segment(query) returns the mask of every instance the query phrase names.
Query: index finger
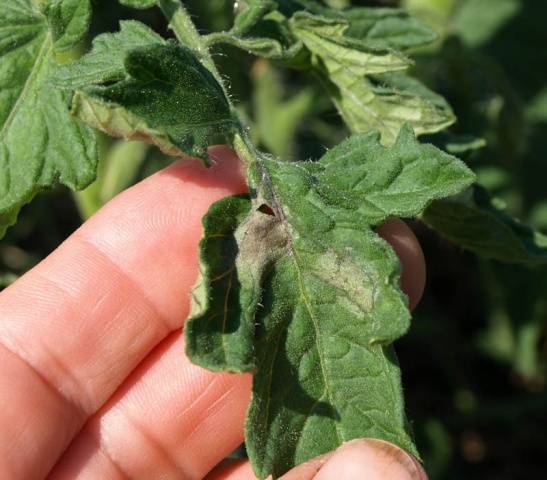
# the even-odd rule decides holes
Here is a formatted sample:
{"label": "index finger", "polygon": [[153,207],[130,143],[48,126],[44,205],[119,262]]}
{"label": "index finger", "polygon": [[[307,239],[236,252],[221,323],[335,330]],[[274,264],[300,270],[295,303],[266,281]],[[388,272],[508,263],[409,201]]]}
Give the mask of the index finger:
{"label": "index finger", "polygon": [[230,150],[216,148],[211,153],[217,164],[208,171],[196,163],[176,164],[121,194],[75,233],[55,252],[0,295],[0,364],[2,368],[0,381],[0,423],[0,450],[5,453],[0,460],[0,478],[41,478],[46,474],[88,417],[99,409],[128,375],[155,346],[172,331],[180,328],[188,311],[188,293],[197,276],[197,247],[201,233],[201,219],[211,203],[224,196],[244,192],[246,187],[238,159]]}

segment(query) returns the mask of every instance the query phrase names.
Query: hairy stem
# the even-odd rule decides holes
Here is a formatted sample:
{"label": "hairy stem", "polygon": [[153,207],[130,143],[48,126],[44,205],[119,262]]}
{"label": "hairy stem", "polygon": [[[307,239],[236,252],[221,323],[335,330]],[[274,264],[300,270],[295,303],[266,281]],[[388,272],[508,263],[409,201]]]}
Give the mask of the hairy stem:
{"label": "hairy stem", "polygon": [[246,132],[242,130],[234,135],[233,146],[240,159],[247,164],[249,164],[257,160],[257,154],[256,147],[252,143],[249,136]]}
{"label": "hairy stem", "polygon": [[[168,21],[178,40],[184,45],[194,51],[203,64],[214,76],[223,89],[226,96],[229,99],[228,95],[220,74],[209,52],[205,38],[200,35],[193,22],[188,12],[179,0],[158,0],[158,4]],[[252,143],[244,129],[243,125],[233,106],[232,107],[234,115],[238,120],[240,127],[238,132],[234,134],[233,145],[240,158],[247,164],[249,164],[256,160],[256,148]]]}
{"label": "hairy stem", "polygon": [[181,0],[158,0],[158,4],[164,15],[168,20],[170,27],[174,32],[177,38],[181,43],[195,52],[200,60],[204,65],[215,77],[220,84],[224,87],[218,70],[201,36],[195,26],[189,14],[180,1]]}

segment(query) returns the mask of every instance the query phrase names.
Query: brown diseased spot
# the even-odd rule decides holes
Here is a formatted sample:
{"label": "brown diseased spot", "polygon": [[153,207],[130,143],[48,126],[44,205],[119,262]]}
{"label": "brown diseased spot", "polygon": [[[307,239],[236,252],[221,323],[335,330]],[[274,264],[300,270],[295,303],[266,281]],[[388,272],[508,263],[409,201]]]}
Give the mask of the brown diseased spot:
{"label": "brown diseased spot", "polygon": [[263,204],[256,210],[260,211],[260,212],[270,216],[275,216],[275,214],[271,207],[266,204]]}

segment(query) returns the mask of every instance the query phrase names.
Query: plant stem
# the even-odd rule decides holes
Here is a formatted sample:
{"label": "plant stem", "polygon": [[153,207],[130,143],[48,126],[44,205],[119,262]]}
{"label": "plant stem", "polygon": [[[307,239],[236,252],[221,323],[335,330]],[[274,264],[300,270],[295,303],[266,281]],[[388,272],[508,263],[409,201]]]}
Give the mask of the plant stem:
{"label": "plant stem", "polygon": [[158,4],[164,15],[167,19],[171,28],[174,32],[177,38],[181,43],[195,52],[199,59],[208,70],[209,70],[224,89],[220,74],[201,36],[195,26],[189,14],[180,1],[181,0],[159,0]]}
{"label": "plant stem", "polygon": [[248,165],[257,160],[257,156],[256,147],[252,143],[248,136],[247,132],[242,130],[234,135],[233,146],[240,159]]}
{"label": "plant stem", "polygon": [[[179,0],[158,0],[158,5],[167,19],[178,40],[184,45],[194,51],[202,63],[213,75],[222,88],[227,98],[229,98],[220,74],[211,56],[204,39],[199,33],[187,11]],[[252,143],[244,129],[243,124],[236,112],[235,108],[231,105],[232,110],[239,123],[240,127],[238,132],[234,134],[233,145],[240,158],[247,164],[249,164],[256,160],[257,156],[256,148]]]}

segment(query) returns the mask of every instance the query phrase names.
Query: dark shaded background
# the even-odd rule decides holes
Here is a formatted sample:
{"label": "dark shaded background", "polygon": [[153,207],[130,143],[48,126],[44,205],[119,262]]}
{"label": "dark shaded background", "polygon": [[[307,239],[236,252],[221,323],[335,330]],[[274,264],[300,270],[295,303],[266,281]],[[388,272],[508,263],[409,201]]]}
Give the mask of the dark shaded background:
{"label": "dark shaded background", "polygon": [[[425,297],[416,311],[412,330],[397,344],[409,413],[431,480],[547,478],[547,392],[545,385],[547,346],[545,327],[547,316],[547,272],[481,260],[445,242],[416,221],[412,225],[425,250],[429,275]],[[487,146],[464,157],[485,185],[505,202],[509,211],[547,233],[547,2],[536,0],[408,0],[403,3],[439,31],[441,40],[431,48],[415,52],[414,74],[449,100],[459,120],[451,132],[485,138]],[[255,141],[275,154],[295,158],[316,157],[347,134],[331,104],[305,74],[284,71],[231,49],[214,52],[235,100],[250,123]],[[0,244],[0,284],[4,287],[54,249],[87,216],[117,192],[170,162],[155,150],[141,144],[122,145],[103,138],[100,180],[92,188],[76,196],[61,190],[41,195],[22,211],[19,222]],[[97,1],[93,33],[116,30],[119,18],[139,18],[168,36],[164,20],[154,10],[139,12],[123,9],[115,1]],[[230,28],[234,3],[227,0],[187,1],[203,31]],[[331,0],[332,4],[395,5],[400,2]]]}

